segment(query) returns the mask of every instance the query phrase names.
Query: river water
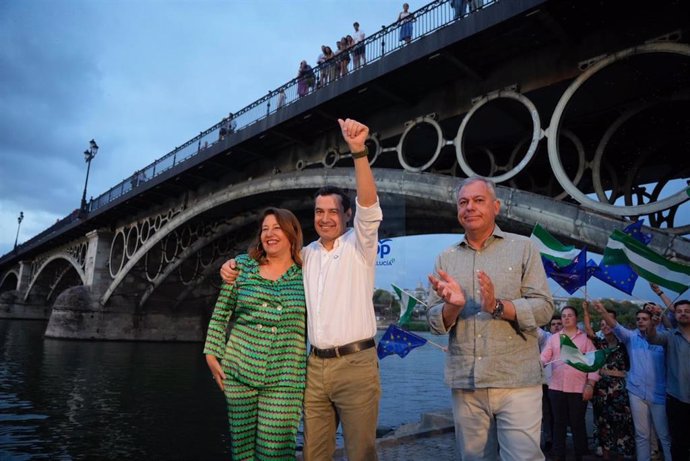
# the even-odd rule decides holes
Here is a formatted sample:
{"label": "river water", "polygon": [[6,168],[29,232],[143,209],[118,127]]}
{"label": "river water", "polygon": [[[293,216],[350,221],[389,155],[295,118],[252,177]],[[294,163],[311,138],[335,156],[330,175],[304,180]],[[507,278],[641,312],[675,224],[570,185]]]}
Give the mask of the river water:
{"label": "river water", "polygon": [[[46,322],[0,319],[0,460],[91,460],[95,459],[212,460],[229,459],[225,400],[211,378],[203,356],[201,343],[171,343],[71,341],[43,338]],[[428,344],[411,351],[407,357],[389,356],[381,360],[382,397],[379,420],[379,427],[390,428],[417,421],[422,413],[450,407],[450,393],[443,383],[444,352]],[[447,338],[421,333],[424,337],[445,346]]]}

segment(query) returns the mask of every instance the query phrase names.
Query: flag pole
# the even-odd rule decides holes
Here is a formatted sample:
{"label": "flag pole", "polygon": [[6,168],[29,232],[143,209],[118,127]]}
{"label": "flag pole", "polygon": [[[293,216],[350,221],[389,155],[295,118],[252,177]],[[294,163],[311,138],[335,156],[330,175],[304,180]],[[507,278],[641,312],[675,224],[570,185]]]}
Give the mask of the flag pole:
{"label": "flag pole", "polygon": [[411,298],[418,302],[418,303],[423,305],[428,308],[429,306],[424,302],[420,300],[414,296],[409,292],[394,284],[390,284],[393,286],[398,288],[401,292],[406,294]]}
{"label": "flag pole", "polygon": [[440,349],[444,352],[447,352],[447,347],[442,346],[439,344],[435,342],[428,340],[427,341],[428,343]]}
{"label": "flag pole", "polygon": [[423,338],[415,333],[408,330],[403,329],[402,326],[398,325],[400,329],[405,331],[406,333],[419,339],[424,340],[428,343],[440,349],[445,352],[447,351],[447,347],[445,347],[433,341]]}
{"label": "flag pole", "polygon": [[578,291],[582,292],[583,296],[584,294],[584,299],[585,301],[589,301],[589,299],[587,293],[586,287],[585,285],[585,289],[583,292],[582,287],[578,288]]}

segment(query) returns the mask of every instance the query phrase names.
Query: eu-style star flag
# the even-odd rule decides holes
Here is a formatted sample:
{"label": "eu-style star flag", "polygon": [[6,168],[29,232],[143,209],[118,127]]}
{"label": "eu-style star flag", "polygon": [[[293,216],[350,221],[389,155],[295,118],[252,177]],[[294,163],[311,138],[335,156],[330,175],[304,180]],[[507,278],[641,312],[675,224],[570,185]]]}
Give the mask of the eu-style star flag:
{"label": "eu-style star flag", "polygon": [[403,358],[413,349],[427,343],[427,340],[415,334],[400,328],[392,323],[381,338],[377,347],[377,354],[380,359],[392,354],[396,354]]}
{"label": "eu-style star flag", "polygon": [[626,227],[623,232],[629,235],[645,245],[647,245],[651,242],[652,238],[652,234],[643,233],[641,228],[644,223],[644,218],[634,222]]}
{"label": "eu-style star flag", "polygon": [[587,252],[584,247],[576,258],[567,266],[559,267],[556,262],[542,255],[542,260],[547,277],[551,278],[571,295],[581,287],[585,285],[594,272],[597,266],[593,260],[587,260]]}

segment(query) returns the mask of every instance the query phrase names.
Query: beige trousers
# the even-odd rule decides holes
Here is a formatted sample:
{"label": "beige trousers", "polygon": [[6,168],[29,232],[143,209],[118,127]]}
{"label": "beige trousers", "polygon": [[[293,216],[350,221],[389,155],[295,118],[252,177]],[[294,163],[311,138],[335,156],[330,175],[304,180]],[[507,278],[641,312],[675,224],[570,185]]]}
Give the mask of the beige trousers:
{"label": "beige trousers", "polygon": [[542,386],[538,385],[529,387],[508,389],[491,388],[471,390],[452,389],[454,419],[458,459],[464,461],[480,461],[501,459],[503,461],[544,461],[544,456],[540,448],[540,431],[542,415]]}
{"label": "beige trousers", "polygon": [[335,436],[338,423],[342,424],[348,461],[373,461],[377,460],[375,443],[380,394],[380,383],[378,361],[375,347],[342,357],[323,359],[311,354],[308,359],[307,378],[304,403],[304,444],[303,455],[305,461],[317,461],[332,460],[335,449]]}

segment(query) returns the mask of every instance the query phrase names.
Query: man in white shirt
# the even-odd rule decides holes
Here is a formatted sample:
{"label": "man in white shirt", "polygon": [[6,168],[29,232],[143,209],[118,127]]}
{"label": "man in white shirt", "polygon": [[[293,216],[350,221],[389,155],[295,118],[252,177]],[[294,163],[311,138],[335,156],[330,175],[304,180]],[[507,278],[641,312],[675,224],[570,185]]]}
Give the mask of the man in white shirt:
{"label": "man in white shirt", "polygon": [[[347,458],[351,461],[377,460],[375,443],[380,393],[380,382],[375,344],[376,324],[373,302],[375,267],[378,245],[378,230],[382,217],[376,186],[367,155],[366,141],[369,131],[368,127],[354,120],[339,120],[344,140],[348,143],[354,162],[357,197],[353,228],[348,229],[347,225],[353,213],[348,196],[339,188],[327,186],[317,191],[315,199],[314,227],[320,238],[303,248],[303,272],[307,311],[308,336],[312,349],[308,359],[307,376],[304,405],[304,442],[303,455],[305,461],[318,461],[332,458],[335,450],[335,435],[338,424],[342,424]],[[226,282],[233,283],[236,275],[231,261],[224,263],[220,273]]]}
{"label": "man in white shirt", "polygon": [[355,44],[353,48],[354,64],[355,69],[362,65],[366,65],[365,45],[363,42],[365,38],[365,33],[361,30],[358,22],[354,22],[353,25],[355,32],[353,35],[354,41]]}

